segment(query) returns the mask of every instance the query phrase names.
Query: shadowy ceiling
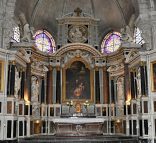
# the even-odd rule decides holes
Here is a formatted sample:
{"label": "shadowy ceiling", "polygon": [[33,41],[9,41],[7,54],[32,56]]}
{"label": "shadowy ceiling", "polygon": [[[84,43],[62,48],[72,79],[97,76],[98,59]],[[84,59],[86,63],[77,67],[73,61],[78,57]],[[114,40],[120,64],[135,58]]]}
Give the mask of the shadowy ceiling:
{"label": "shadowy ceiling", "polygon": [[56,18],[62,17],[64,15],[72,12],[78,7],[82,9],[82,11],[91,15],[100,20],[99,25],[99,36],[103,36],[110,30],[117,30],[117,31],[122,27],[128,24],[130,18],[132,14],[138,15],[137,8],[137,0],[17,0],[16,3],[15,12],[15,16],[18,17],[21,12],[25,14],[28,23],[35,28],[35,30],[41,29],[45,29],[51,33],[55,39],[57,35],[57,23]]}

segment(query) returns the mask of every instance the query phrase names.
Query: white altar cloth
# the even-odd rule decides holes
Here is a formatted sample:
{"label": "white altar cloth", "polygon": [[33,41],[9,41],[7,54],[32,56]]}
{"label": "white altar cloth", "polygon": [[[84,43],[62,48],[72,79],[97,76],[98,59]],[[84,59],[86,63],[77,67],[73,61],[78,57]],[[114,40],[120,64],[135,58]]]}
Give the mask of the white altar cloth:
{"label": "white altar cloth", "polygon": [[52,122],[53,121],[55,123],[64,123],[77,124],[92,123],[102,123],[106,120],[105,119],[101,117],[93,118],[83,118],[75,117],[71,117],[69,118],[53,118]]}

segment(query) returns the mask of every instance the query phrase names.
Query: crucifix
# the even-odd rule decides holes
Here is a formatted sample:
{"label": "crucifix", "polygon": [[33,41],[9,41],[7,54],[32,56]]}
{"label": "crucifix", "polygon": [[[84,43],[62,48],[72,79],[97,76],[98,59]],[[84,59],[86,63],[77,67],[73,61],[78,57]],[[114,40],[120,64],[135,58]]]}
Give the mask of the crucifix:
{"label": "crucifix", "polygon": [[79,8],[77,8],[73,11],[76,13],[76,16],[80,16],[80,15],[82,12],[83,11]]}

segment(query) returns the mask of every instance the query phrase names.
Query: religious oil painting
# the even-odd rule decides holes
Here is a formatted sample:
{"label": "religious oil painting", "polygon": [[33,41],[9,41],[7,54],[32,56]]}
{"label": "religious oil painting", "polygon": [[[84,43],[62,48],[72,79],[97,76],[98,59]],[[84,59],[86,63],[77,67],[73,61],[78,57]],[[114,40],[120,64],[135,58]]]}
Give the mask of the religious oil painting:
{"label": "religious oil painting", "polygon": [[151,78],[152,76],[151,82],[152,80],[152,91],[155,91],[156,93],[156,61],[154,62],[152,62],[151,67],[151,76],[152,74]]}
{"label": "religious oil painting", "polygon": [[91,99],[90,86],[90,70],[84,66],[86,65],[84,64],[83,63],[79,61],[76,61],[72,63],[70,67],[66,70],[66,99],[69,100],[76,100],[80,99],[80,100],[84,99],[85,100],[89,100]]}

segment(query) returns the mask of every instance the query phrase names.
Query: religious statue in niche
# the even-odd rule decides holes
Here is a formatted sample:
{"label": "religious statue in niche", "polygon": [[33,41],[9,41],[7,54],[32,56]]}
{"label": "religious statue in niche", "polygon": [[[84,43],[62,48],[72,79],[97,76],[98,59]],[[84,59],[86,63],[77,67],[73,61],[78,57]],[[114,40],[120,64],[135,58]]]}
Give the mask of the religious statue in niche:
{"label": "religious statue in niche", "polygon": [[16,67],[15,70],[15,86],[14,95],[17,99],[18,97],[18,93],[20,89],[21,83],[21,78],[17,69]]}
{"label": "religious statue in niche", "polygon": [[123,77],[119,77],[117,81],[117,98],[118,104],[119,106],[123,105],[124,101],[124,78]]}
{"label": "religious statue in niche", "polygon": [[36,76],[32,76],[31,79],[31,84],[32,82],[31,87],[31,91],[32,95],[31,100],[33,102],[38,102],[39,98],[38,100],[39,92],[39,82]]}
{"label": "religious statue in niche", "polygon": [[83,63],[79,61],[75,61],[77,62],[73,62],[71,66],[66,71],[66,98],[67,100],[72,99],[89,99],[91,98],[90,89],[90,73],[89,69],[87,69]]}
{"label": "religious statue in niche", "polygon": [[141,97],[141,79],[140,68],[138,68],[136,79],[137,83],[137,91],[138,97]]}

